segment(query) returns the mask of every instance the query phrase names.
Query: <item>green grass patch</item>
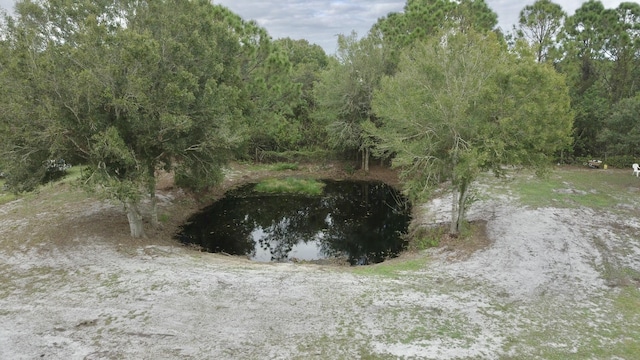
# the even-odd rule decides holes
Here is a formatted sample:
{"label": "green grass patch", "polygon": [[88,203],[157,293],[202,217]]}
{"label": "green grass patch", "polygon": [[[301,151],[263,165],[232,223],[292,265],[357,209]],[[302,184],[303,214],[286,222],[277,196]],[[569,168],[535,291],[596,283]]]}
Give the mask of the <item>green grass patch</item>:
{"label": "green grass patch", "polygon": [[619,329],[618,327],[620,343],[616,345],[615,355],[630,359],[636,357],[640,352],[640,319],[640,314],[638,310],[640,307],[640,290],[636,287],[631,286],[624,288],[616,300],[615,307],[622,321]]}
{"label": "green grass patch", "polygon": [[17,199],[19,197],[18,196],[8,191],[3,190],[4,185],[6,181],[4,179],[0,179],[0,205],[5,204],[12,201]]}
{"label": "green grass patch", "polygon": [[[65,175],[61,178],[57,180],[40,185],[36,190],[30,193],[24,193],[17,195],[9,191],[3,189],[7,179],[0,179],[0,205],[4,204],[22,197],[27,197],[31,195],[36,194],[40,191],[46,191],[50,188],[59,186],[63,184],[72,184],[78,181],[82,177],[83,166],[75,166],[66,170]],[[65,200],[77,200],[85,197],[87,195],[79,195],[74,191],[69,192],[61,192],[55,195]]]}
{"label": "green grass patch", "polygon": [[280,194],[285,193],[289,194],[293,193],[298,194],[302,194],[314,196],[321,195],[325,184],[315,179],[304,179],[288,177],[290,178],[278,179],[267,179],[262,181],[255,186],[255,191],[260,192],[274,194]]}
{"label": "green grass patch", "polygon": [[168,222],[170,218],[169,214],[165,213],[161,213],[158,217],[158,221],[164,224]]}
{"label": "green grass patch", "polygon": [[65,175],[61,180],[57,181],[57,183],[69,183],[74,182],[78,180],[82,177],[84,166],[74,166],[66,170],[66,174]]}
{"label": "green grass patch", "polygon": [[598,209],[605,209],[610,208],[628,200],[628,188],[640,186],[640,180],[626,173],[618,171],[610,171],[591,169],[586,170],[570,168],[568,169],[558,169],[545,178],[538,178],[532,174],[519,176],[511,184],[513,189],[523,204],[535,207],[543,207],[547,206],[573,208],[583,206]]}
{"label": "green grass patch", "polygon": [[410,232],[409,249],[419,251],[438,246],[442,238],[447,231],[448,225],[446,226],[436,226],[432,227],[422,226],[417,227]]}
{"label": "green grass patch", "polygon": [[411,272],[420,270],[426,266],[426,258],[417,258],[419,259],[401,260],[392,260],[377,264],[366,266],[361,266],[352,268],[353,273],[363,275],[367,275],[391,277],[398,277],[403,272]]}

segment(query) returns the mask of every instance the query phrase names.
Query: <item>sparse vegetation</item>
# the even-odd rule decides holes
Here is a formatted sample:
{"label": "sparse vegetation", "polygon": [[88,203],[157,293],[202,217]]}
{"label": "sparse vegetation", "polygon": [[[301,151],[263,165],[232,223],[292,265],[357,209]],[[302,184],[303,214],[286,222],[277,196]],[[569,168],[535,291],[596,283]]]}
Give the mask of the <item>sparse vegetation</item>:
{"label": "sparse vegetation", "polygon": [[579,168],[558,168],[547,177],[541,179],[525,172],[514,181],[511,185],[522,203],[529,206],[538,207],[551,206],[573,208],[581,206],[599,209],[609,209],[614,208],[618,205],[627,201],[629,196],[628,189],[640,186],[640,181],[629,172],[629,176],[625,176],[619,171]]}
{"label": "sparse vegetation", "polygon": [[428,227],[422,226],[414,229],[409,235],[410,239],[409,248],[413,250],[424,250],[429,248],[436,247],[439,245],[442,238],[447,231],[446,227],[442,226],[436,226]]}
{"label": "sparse vegetation", "polygon": [[[364,36],[337,34],[337,52],[332,56],[305,40],[273,39],[266,29],[210,1],[147,0],[143,1],[15,1],[14,9],[0,18],[0,169],[10,175],[0,181],[0,358],[171,358],[404,359],[428,358],[503,359],[635,359],[640,353],[640,179],[631,175],[630,165],[640,161],[640,56],[640,3],[628,0],[609,10],[599,0],[585,1],[570,16],[551,1],[539,0],[523,8],[513,32],[497,35],[498,15],[483,1],[407,1],[403,11],[382,17]],[[380,264],[352,268],[318,264],[262,264],[182,246],[171,236],[188,214],[238,184],[261,181],[255,189],[267,193],[322,194],[324,183],[309,178],[324,171],[349,177],[366,176],[371,162],[394,165],[396,183],[417,206],[436,189],[440,204],[452,199],[446,215],[440,208],[433,221],[421,212],[420,225],[451,220],[451,227],[414,228],[410,252]],[[512,175],[503,165],[543,168],[558,163],[581,164],[596,158],[610,170],[559,166],[544,179],[525,169]],[[102,202],[73,185],[84,175],[88,185],[121,204]],[[247,241],[253,233],[245,228],[229,234],[230,241]],[[480,209],[469,223],[464,210],[476,199]],[[226,166],[240,159],[257,161],[237,170]],[[315,216],[317,221],[351,221],[350,217]],[[170,187],[161,187],[159,175],[171,171]],[[327,170],[334,159],[348,159],[360,165],[340,164]],[[511,177],[506,183],[488,176],[486,170]],[[62,157],[87,164],[67,169]],[[480,197],[468,192],[475,185],[483,185]],[[315,220],[300,211],[300,224]],[[309,236],[333,236],[323,229]],[[265,220],[260,226],[278,226]]]}
{"label": "sparse vegetation", "polygon": [[14,200],[18,198],[17,197],[16,195],[12,193],[7,191],[4,189],[5,181],[4,179],[0,179],[0,205]]}
{"label": "sparse vegetation", "polygon": [[[69,336],[69,329],[79,326],[90,336],[103,336],[101,346],[120,356],[106,341],[119,342],[142,321],[150,327],[163,328],[169,323],[187,335],[164,336],[165,343],[177,348],[184,343],[189,330],[178,325],[184,316],[198,316],[204,331],[224,331],[266,326],[262,317],[250,316],[247,298],[261,299],[260,312],[277,315],[268,319],[271,330],[262,341],[235,344],[215,354],[249,358],[257,351],[269,351],[274,345],[286,350],[286,358],[411,358],[408,353],[424,354],[428,346],[444,352],[455,351],[467,358],[550,359],[633,358],[639,350],[640,314],[639,270],[627,258],[637,243],[636,226],[620,222],[607,223],[607,237],[582,237],[577,229],[575,242],[586,248],[597,247],[598,259],[585,259],[550,247],[544,257],[562,252],[560,258],[570,258],[570,270],[551,266],[557,280],[579,277],[580,262],[591,261],[605,285],[589,283],[596,290],[580,291],[576,299],[572,288],[562,292],[547,283],[525,298],[514,297],[512,289],[482,275],[476,262],[468,267],[465,256],[457,256],[449,263],[418,250],[376,265],[342,268],[324,265],[292,264],[267,265],[250,263],[243,259],[213,255],[179,247],[156,245],[165,238],[150,238],[141,243],[129,241],[126,231],[118,237],[113,221],[121,221],[119,206],[86,215],[97,204],[69,183],[81,170],[77,167],[63,180],[43,186],[39,192],[23,196],[23,202],[1,208],[6,212],[0,220],[0,301],[7,305],[0,315],[16,331],[14,336],[25,349],[43,350],[47,345],[34,344],[32,334],[56,327],[59,337]],[[594,189],[594,195],[606,194],[620,200],[619,205],[633,204],[633,194],[640,185],[636,178],[620,170],[604,171],[567,168],[552,174],[546,181],[530,178],[526,172],[516,173],[508,183],[483,175],[479,181],[487,186],[476,206],[501,193],[530,202],[538,192],[538,207],[549,208],[557,205],[555,189]],[[489,266],[496,259],[473,251],[487,247],[484,221],[471,221],[458,238],[441,237],[438,251],[448,257],[464,252],[485,257],[480,263]],[[86,304],[70,325],[54,324],[40,313],[46,310],[59,317],[78,301]],[[162,209],[159,217],[169,229],[181,215],[177,201]],[[24,322],[21,310],[34,298],[48,306],[34,309],[32,322]],[[565,201],[568,209],[585,206],[596,214],[610,214],[595,201],[582,204]],[[236,315],[238,320],[227,324],[218,320],[222,311]],[[134,345],[129,355],[147,351],[157,356],[156,350]],[[634,207],[622,207],[614,212],[627,211],[621,219],[634,218]],[[266,166],[250,168],[261,176],[276,170]],[[433,230],[422,238],[435,240],[447,228]],[[304,323],[315,314],[308,309],[323,309],[322,315],[313,318],[315,327]],[[51,353],[63,358],[69,347],[59,346]],[[111,224],[99,229],[96,220],[108,218]],[[519,276],[508,269],[495,275]],[[184,304],[201,304],[185,313]],[[246,182],[245,173],[235,173],[236,178]],[[8,350],[10,355],[22,351],[14,347]],[[502,240],[510,234],[493,234]],[[618,247],[610,240],[619,237]],[[92,344],[77,340],[93,350]],[[591,182],[581,178],[591,175]]]}
{"label": "sparse vegetation", "polygon": [[299,168],[299,164],[295,163],[276,163],[271,166],[271,169],[275,171],[298,170]]}
{"label": "sparse vegetation", "polygon": [[420,258],[405,260],[389,260],[381,263],[368,266],[352,268],[354,273],[362,275],[371,275],[397,278],[404,272],[410,272],[419,270],[425,266],[426,266],[427,262],[425,258],[420,257]]}

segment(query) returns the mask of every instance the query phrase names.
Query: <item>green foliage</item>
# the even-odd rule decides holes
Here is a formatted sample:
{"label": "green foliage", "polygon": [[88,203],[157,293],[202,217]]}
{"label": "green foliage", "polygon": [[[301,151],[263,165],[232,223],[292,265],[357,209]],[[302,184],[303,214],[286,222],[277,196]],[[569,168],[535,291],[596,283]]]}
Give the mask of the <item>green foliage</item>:
{"label": "green foliage", "polygon": [[291,193],[302,194],[312,196],[321,195],[325,185],[323,182],[311,179],[304,179],[288,177],[284,179],[269,179],[259,182],[255,187],[255,191],[274,194]]}
{"label": "green foliage", "polygon": [[222,21],[229,23],[240,38],[241,47],[238,56],[240,63],[240,76],[243,81],[243,90],[241,94],[242,106],[242,112],[247,123],[247,153],[254,154],[261,150],[276,151],[290,150],[302,141],[302,125],[294,115],[294,110],[304,104],[303,93],[303,83],[294,80],[292,63],[289,57],[289,43],[283,41],[273,42],[265,29],[258,26],[255,21],[245,21],[238,16],[223,8],[219,15]]}
{"label": "green foliage", "polygon": [[419,227],[410,232],[409,248],[416,250],[424,250],[429,248],[436,247],[440,244],[440,241],[446,232],[446,228],[440,226],[426,227],[422,226],[424,227]]}
{"label": "green foliage", "polygon": [[465,32],[469,30],[481,32],[487,32],[493,29],[497,24],[497,14],[491,10],[484,0],[464,0],[460,1],[444,0],[408,0],[402,13],[392,13],[378,20],[373,31],[381,31],[389,45],[401,48],[407,47],[415,42],[421,41],[436,35],[444,29],[454,28]]}
{"label": "green foliage", "polygon": [[345,163],[343,170],[349,175],[353,175],[355,173],[356,169],[352,164],[348,163],[346,165]]}
{"label": "green foliage", "polygon": [[[291,145],[310,147],[323,147],[326,143],[326,136],[324,127],[313,119],[312,114],[316,110],[317,106],[313,93],[316,82],[320,80],[320,73],[328,67],[329,63],[329,58],[321,47],[315,44],[311,44],[306,40],[293,40],[289,38],[276,40],[276,42],[287,55],[291,64],[291,80],[301,88],[301,99],[292,109],[293,113],[292,115],[300,135],[299,142],[285,147],[287,151],[296,150]],[[278,143],[285,143],[281,141]]]}
{"label": "green foliage", "polygon": [[[609,115],[611,104],[606,95],[599,81],[592,85],[582,94],[572,93],[572,103],[575,110],[574,141],[574,151],[576,155],[581,156],[592,154],[601,154],[605,150],[599,145],[603,143],[598,141],[598,135],[602,128],[603,123]],[[575,86],[572,90],[575,92]]]}
{"label": "green foliage", "polygon": [[[609,154],[626,154],[637,157],[640,156],[640,123],[638,120],[638,114],[640,114],[640,93],[632,98],[623,99],[613,107],[613,112],[603,123],[604,128],[599,133],[598,139]],[[637,160],[625,165],[629,166]]]}
{"label": "green foliage", "polygon": [[1,56],[0,82],[16,84],[5,101],[8,110],[0,115],[2,128],[8,135],[4,151],[16,169],[11,169],[14,179],[26,189],[31,189],[33,180],[42,176],[36,167],[46,159],[64,158],[79,159],[88,166],[85,183],[93,189],[120,200],[133,210],[142,196],[154,191],[156,169],[175,170],[177,183],[203,189],[221,179],[220,166],[233,156],[235,150],[243,140],[244,121],[243,108],[253,101],[242,96],[251,87],[242,81],[241,56],[249,46],[241,46],[240,31],[234,32],[235,18],[225,9],[205,1],[162,0],[158,1],[82,1],[74,2],[41,2],[19,1],[16,5],[16,18],[9,19],[2,35],[12,45],[9,56]]}
{"label": "green foliage", "polygon": [[[608,156],[601,161],[605,164],[610,168],[625,169],[632,169],[632,164],[640,162],[640,157],[631,155],[614,155],[612,156]],[[577,164],[582,164],[586,163],[590,158],[582,157],[584,158],[578,158]]]}
{"label": "green foliage", "polygon": [[363,124],[378,122],[371,108],[372,93],[378,88],[381,77],[388,73],[390,57],[382,45],[381,39],[372,34],[358,41],[357,33],[352,33],[348,36],[339,35],[338,40],[337,62],[333,62],[321,75],[320,81],[315,85],[314,92],[316,100],[319,107],[315,114],[316,119],[326,125],[326,130],[330,147],[337,150],[351,152],[363,151],[363,167],[367,171],[369,150],[371,147],[371,142],[363,131]]}
{"label": "green foliage", "polygon": [[553,60],[549,58],[550,54],[557,43],[557,36],[560,34],[566,15],[561,6],[549,0],[536,0],[533,5],[528,5],[520,12],[518,25],[517,36],[526,40],[532,47],[538,62]]}
{"label": "green foliage", "polygon": [[567,75],[571,89],[572,102],[576,117],[574,134],[576,139],[575,154],[581,156],[592,154],[604,154],[608,145],[598,141],[599,132],[610,115],[612,107],[620,101],[635,96],[640,90],[640,83],[634,80],[640,76],[640,64],[637,55],[640,48],[640,34],[637,30],[640,25],[640,4],[624,2],[615,9],[606,9],[600,1],[591,0],[582,4],[575,14],[567,19],[561,39],[565,56],[558,64],[558,68]]}
{"label": "green foliage", "polygon": [[539,64],[530,58],[516,57],[508,53],[493,34],[468,33],[447,33],[418,44],[403,54],[396,76],[383,79],[381,90],[374,94],[373,108],[382,121],[382,126],[366,128],[369,132],[380,140],[377,151],[396,153],[393,164],[402,168],[402,174],[407,192],[412,198],[419,198],[443,182],[450,181],[454,193],[452,233],[458,232],[462,223],[470,185],[480,171],[490,169],[499,176],[503,164],[522,164],[542,169],[550,164],[552,153],[569,145],[572,121],[568,93],[563,77],[546,65]]}

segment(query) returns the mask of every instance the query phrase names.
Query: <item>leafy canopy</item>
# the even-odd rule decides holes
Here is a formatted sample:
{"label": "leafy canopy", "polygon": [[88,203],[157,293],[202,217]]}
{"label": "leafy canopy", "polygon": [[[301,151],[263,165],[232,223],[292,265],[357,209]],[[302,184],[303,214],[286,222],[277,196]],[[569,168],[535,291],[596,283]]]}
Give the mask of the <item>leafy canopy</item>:
{"label": "leafy canopy", "polygon": [[245,50],[234,18],[227,10],[206,1],[157,0],[151,1],[58,1],[36,2],[24,0],[16,4],[16,17],[8,19],[2,35],[7,43],[9,55],[2,58],[1,82],[15,84],[10,99],[18,104],[2,115],[2,125],[9,130],[4,152],[15,166],[10,176],[15,185],[28,184],[41,174],[23,170],[26,163],[36,168],[45,159],[62,157],[74,159],[87,165],[86,185],[123,202],[129,212],[129,220],[140,223],[132,228],[132,236],[142,236],[140,215],[136,207],[143,195],[150,192],[154,200],[155,174],[157,169],[174,170],[177,184],[200,189],[216,183],[221,177],[221,165],[229,159],[243,138],[246,83],[241,76],[242,55]]}
{"label": "leafy canopy", "polygon": [[509,53],[493,33],[483,34],[468,32],[449,31],[420,43],[403,53],[397,75],[383,79],[381,89],[374,94],[373,109],[383,124],[379,127],[368,126],[368,131],[379,140],[378,151],[395,152],[394,165],[401,167],[408,194],[414,198],[420,197],[446,181],[450,181],[454,195],[452,206],[453,219],[451,233],[457,233],[463,217],[469,187],[479,171],[491,169],[498,175],[503,172],[502,164],[523,164],[542,168],[549,163],[554,152],[569,145],[572,121],[567,88],[563,78],[548,66],[536,63],[532,57],[518,57]]}

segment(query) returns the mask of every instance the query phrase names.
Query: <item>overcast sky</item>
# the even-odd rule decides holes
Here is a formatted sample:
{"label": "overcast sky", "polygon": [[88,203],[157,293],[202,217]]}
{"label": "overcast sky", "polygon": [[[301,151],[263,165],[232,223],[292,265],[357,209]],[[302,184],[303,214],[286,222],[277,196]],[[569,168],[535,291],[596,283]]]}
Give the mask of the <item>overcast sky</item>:
{"label": "overcast sky", "polygon": [[[215,0],[212,2],[225,6],[245,19],[253,19],[266,29],[274,39],[288,37],[295,39],[306,39],[310,42],[322,46],[328,54],[334,54],[336,47],[336,34],[349,34],[353,29],[361,36],[365,34],[376,21],[390,12],[400,12],[407,0],[264,0],[260,1],[250,0]],[[505,32],[510,30],[517,21],[519,12],[528,4],[532,4],[535,0],[485,0],[490,7],[498,14],[499,25]],[[554,2],[561,5],[566,12],[572,14],[585,1],[579,0],[555,0]],[[616,8],[622,1],[616,0],[601,0],[606,8]],[[11,10],[16,0],[0,0],[0,7]]]}

